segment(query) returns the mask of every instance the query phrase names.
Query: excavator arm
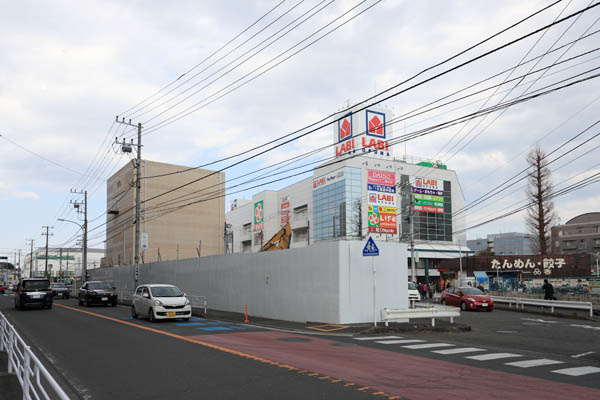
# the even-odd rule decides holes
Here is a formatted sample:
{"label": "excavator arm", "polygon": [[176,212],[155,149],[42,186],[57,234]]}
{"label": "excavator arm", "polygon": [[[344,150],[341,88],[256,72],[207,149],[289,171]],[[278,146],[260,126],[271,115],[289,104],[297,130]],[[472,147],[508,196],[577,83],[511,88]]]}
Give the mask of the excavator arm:
{"label": "excavator arm", "polygon": [[279,231],[268,241],[263,245],[260,251],[267,251],[280,250],[289,248],[290,243],[291,239],[291,227],[289,223],[288,223]]}

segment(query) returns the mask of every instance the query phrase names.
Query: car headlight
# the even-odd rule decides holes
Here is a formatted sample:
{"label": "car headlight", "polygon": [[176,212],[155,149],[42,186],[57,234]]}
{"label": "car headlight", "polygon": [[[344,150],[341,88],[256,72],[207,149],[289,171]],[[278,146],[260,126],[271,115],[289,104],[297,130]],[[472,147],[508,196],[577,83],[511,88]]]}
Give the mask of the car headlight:
{"label": "car headlight", "polygon": [[186,306],[191,304],[189,300],[187,299],[186,298],[184,306],[185,305]]}
{"label": "car headlight", "polygon": [[476,302],[476,300],[472,298],[468,298],[466,299],[472,302]]}
{"label": "car headlight", "polygon": [[161,302],[158,300],[154,300],[154,305],[157,306],[163,306],[162,302]]}

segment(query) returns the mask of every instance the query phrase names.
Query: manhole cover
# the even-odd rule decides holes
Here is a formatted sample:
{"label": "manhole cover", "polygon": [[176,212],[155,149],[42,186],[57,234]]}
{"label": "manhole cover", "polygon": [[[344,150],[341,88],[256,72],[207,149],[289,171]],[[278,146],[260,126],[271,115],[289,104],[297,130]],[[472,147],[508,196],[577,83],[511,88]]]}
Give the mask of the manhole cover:
{"label": "manhole cover", "polygon": [[306,338],[302,338],[290,337],[288,338],[278,338],[279,341],[288,342],[308,342],[312,341],[312,339]]}

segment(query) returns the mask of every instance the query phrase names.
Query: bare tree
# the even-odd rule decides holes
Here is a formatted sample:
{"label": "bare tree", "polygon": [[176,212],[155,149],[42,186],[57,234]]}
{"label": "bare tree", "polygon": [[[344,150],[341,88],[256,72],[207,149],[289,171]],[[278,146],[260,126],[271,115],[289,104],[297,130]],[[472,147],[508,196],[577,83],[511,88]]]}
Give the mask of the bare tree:
{"label": "bare tree", "polygon": [[527,162],[530,166],[528,178],[528,186],[526,192],[528,201],[533,205],[527,209],[526,223],[528,231],[533,235],[533,250],[542,255],[548,254],[551,242],[550,235],[550,229],[557,217],[554,209],[554,205],[549,197],[554,189],[551,180],[551,172],[547,165],[546,154],[538,147],[531,150],[527,156]]}

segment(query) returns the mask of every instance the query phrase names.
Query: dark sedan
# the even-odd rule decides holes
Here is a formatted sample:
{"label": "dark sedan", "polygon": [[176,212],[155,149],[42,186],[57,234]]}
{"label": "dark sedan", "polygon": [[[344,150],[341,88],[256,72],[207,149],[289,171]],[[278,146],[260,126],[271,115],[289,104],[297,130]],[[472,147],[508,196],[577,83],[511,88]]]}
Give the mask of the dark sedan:
{"label": "dark sedan", "polygon": [[79,289],[78,299],[79,305],[85,304],[87,306],[94,304],[102,304],[116,306],[118,297],[115,288],[107,282],[101,281],[88,281]]}
{"label": "dark sedan", "polygon": [[51,284],[52,291],[53,297],[57,297],[69,299],[70,297],[70,290],[61,282],[56,282]]}

